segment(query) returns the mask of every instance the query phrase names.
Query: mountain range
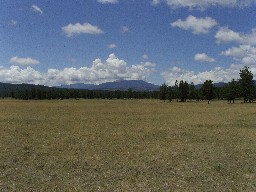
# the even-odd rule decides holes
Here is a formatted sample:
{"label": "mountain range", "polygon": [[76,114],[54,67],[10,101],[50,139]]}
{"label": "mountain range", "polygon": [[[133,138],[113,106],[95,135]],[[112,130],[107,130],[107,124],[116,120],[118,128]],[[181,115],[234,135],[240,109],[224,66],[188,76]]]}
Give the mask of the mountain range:
{"label": "mountain range", "polygon": [[155,91],[159,90],[160,85],[155,85],[151,83],[146,82],[142,80],[119,80],[121,81],[108,82],[97,85],[89,84],[77,83],[79,84],[63,85],[56,87],[58,88],[77,89],[97,90],[120,90],[124,91],[130,89],[131,89],[134,91]]}

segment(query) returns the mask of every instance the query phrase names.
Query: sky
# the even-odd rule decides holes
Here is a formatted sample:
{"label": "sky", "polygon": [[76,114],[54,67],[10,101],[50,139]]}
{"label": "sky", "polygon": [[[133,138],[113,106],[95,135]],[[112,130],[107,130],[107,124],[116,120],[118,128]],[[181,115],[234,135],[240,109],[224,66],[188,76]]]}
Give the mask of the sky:
{"label": "sky", "polygon": [[51,86],[80,83],[95,84],[120,80],[144,80],[151,83],[160,85],[164,83],[174,85],[175,81],[185,80],[189,83],[200,84],[207,80],[215,82],[228,82],[239,77],[239,70],[245,66],[249,66],[255,78],[256,76],[256,0],[122,0],[21,0],[0,0],[0,82],[37,84]]}

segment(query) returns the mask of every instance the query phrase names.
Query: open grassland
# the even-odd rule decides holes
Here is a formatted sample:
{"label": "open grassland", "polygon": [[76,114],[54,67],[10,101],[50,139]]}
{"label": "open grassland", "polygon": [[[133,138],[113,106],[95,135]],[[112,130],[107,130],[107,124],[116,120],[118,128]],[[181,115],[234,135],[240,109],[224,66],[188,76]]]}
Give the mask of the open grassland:
{"label": "open grassland", "polygon": [[206,102],[194,103],[170,103],[156,100],[83,100],[43,101],[32,101],[0,100],[0,191],[182,191],[256,191],[256,104],[244,104],[240,103],[229,105],[225,102],[213,101],[209,106]]}

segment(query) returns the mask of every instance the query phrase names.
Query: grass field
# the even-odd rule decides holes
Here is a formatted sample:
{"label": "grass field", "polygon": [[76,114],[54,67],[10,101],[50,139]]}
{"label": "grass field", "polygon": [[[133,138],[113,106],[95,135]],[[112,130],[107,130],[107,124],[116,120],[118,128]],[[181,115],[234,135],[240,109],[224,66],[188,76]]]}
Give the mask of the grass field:
{"label": "grass field", "polygon": [[32,101],[0,100],[0,191],[182,191],[256,191],[256,104],[243,104],[239,103],[230,105],[226,102],[214,101],[208,106],[207,102],[176,103],[163,102],[158,100],[81,100],[46,101]]}

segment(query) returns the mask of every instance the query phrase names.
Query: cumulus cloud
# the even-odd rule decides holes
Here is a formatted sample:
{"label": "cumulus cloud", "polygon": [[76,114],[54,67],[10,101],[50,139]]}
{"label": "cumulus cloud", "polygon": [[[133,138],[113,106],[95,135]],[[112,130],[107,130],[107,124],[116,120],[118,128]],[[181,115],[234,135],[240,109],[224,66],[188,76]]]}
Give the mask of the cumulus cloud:
{"label": "cumulus cloud", "polygon": [[76,68],[73,67],[69,68],[64,68],[63,70],[55,69],[50,69],[45,73],[39,72],[30,67],[25,68],[21,68],[18,66],[11,66],[10,68],[6,68],[0,67],[0,81],[4,82],[15,83],[22,83],[41,84],[51,86],[59,85],[63,84],[84,83],[91,83],[96,84],[118,80],[124,79],[127,80],[146,80],[150,74],[151,74],[155,71],[154,67],[156,64],[148,62],[130,66],[123,60],[116,57],[115,54],[110,54],[106,61],[102,61],[101,59],[95,59],[90,67],[86,67]]}
{"label": "cumulus cloud", "polygon": [[30,67],[28,67],[24,69],[22,69],[18,66],[11,66],[10,68],[6,68],[0,67],[0,80],[1,82],[14,83],[22,83],[39,84],[44,80],[42,74],[39,72]]}
{"label": "cumulus cloud", "polygon": [[110,44],[109,43],[108,48],[112,49],[117,47],[117,45],[115,44]]}
{"label": "cumulus cloud", "polygon": [[62,31],[67,35],[65,36],[70,37],[76,34],[91,34],[93,35],[105,33],[97,26],[93,25],[89,23],[79,24],[81,23],[77,23],[75,24],[70,24],[63,27],[62,26]]}
{"label": "cumulus cloud", "polygon": [[254,45],[256,44],[256,28],[252,29],[252,32],[249,34],[243,34],[236,32],[232,30],[227,27],[221,27],[217,32],[215,36],[217,44],[218,43],[226,43],[235,42],[243,44],[247,44]]}
{"label": "cumulus cloud", "polygon": [[166,71],[161,74],[165,80],[167,84],[172,85],[174,85],[176,80],[181,81],[179,80],[184,80],[189,82],[193,82],[196,84],[202,84],[205,80],[209,80],[209,79],[216,83],[219,82],[228,82],[232,80],[233,79],[238,79],[240,70],[241,69],[245,66],[248,66],[254,75],[256,75],[256,48],[250,45],[241,45],[238,47],[233,47],[222,52],[221,55],[229,57],[233,57],[234,63],[229,66],[228,68],[218,67],[208,71],[198,72],[196,72],[192,70],[188,70],[177,67],[176,66]]}
{"label": "cumulus cloud", "polygon": [[42,8],[40,8],[36,5],[32,5],[31,8],[34,12],[41,14],[43,14],[43,11],[40,9]]}
{"label": "cumulus cloud", "polygon": [[97,0],[97,2],[104,4],[111,3],[109,4],[114,4],[118,3],[118,0]]}
{"label": "cumulus cloud", "polygon": [[253,28],[251,33],[249,34],[242,35],[243,41],[241,42],[245,44],[256,45],[256,28]]}
{"label": "cumulus cloud", "polygon": [[190,15],[185,19],[187,20],[181,21],[183,20],[179,19],[176,21],[171,23],[172,28],[173,27],[177,27],[180,28],[184,30],[192,30],[193,34],[205,34],[209,33],[210,29],[217,25],[217,22],[213,19],[209,17],[201,18],[197,18],[191,15]]}
{"label": "cumulus cloud", "polygon": [[207,80],[211,80],[215,83],[222,82],[228,82],[239,77],[239,69],[243,68],[242,67],[242,66],[235,65],[231,65],[230,67],[226,69],[221,67],[217,67],[213,69],[208,71],[198,72],[186,70],[178,67],[174,67],[166,71],[161,74],[165,80],[165,82],[169,85],[175,85],[176,80],[181,81],[179,80],[184,80],[190,83],[192,82],[195,84],[201,84],[205,82]]}
{"label": "cumulus cloud", "polygon": [[235,61],[244,64],[242,65],[251,66],[256,65],[256,48],[254,46],[248,45],[241,45],[238,47],[233,47],[226,50],[221,53],[221,55],[232,57],[234,60]]}
{"label": "cumulus cloud", "polygon": [[215,62],[215,59],[210,57],[205,53],[198,53],[194,56],[194,60],[204,62]]}
{"label": "cumulus cloud", "polygon": [[223,43],[225,43],[237,41],[238,42],[242,41],[242,38],[239,33],[235,32],[232,30],[231,30],[227,27],[221,27],[216,34],[215,37],[217,41],[217,43],[225,42]]}
{"label": "cumulus cloud", "polygon": [[13,64],[26,65],[33,65],[41,63],[37,60],[30,58],[31,57],[25,58],[20,58],[16,56],[14,57],[12,57],[9,62]]}
{"label": "cumulus cloud", "polygon": [[[165,2],[172,8],[181,8],[183,7],[191,9],[198,9],[203,10],[209,7],[215,6],[214,7],[218,6],[225,7],[244,7],[252,5],[256,3],[256,0],[240,0],[242,1],[236,0],[196,0],[162,0]],[[155,1],[155,2],[159,3],[159,1]],[[152,1],[154,2],[154,0]]]}

